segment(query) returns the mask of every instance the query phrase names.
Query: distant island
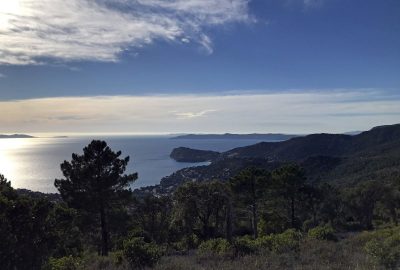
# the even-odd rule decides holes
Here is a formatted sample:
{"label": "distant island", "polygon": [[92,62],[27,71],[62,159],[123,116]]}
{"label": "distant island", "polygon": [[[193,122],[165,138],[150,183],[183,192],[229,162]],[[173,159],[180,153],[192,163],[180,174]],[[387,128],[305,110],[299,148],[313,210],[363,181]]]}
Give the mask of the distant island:
{"label": "distant island", "polygon": [[172,139],[243,139],[254,140],[277,141],[282,141],[297,137],[301,136],[299,135],[281,134],[280,133],[274,134],[275,133],[261,134],[256,133],[250,134],[236,134],[226,133],[224,134],[189,134],[172,137]]}
{"label": "distant island", "polygon": [[32,136],[24,134],[16,134],[8,135],[0,134],[0,139],[15,138],[34,138],[36,137]]}

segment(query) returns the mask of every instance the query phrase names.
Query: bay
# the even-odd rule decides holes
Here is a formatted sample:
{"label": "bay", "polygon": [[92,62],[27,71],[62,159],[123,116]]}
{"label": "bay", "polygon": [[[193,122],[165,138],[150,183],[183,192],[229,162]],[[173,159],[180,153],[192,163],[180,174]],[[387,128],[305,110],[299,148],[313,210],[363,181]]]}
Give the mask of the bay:
{"label": "bay", "polygon": [[76,136],[65,138],[32,138],[10,139],[0,139],[0,174],[4,174],[11,182],[14,188],[23,188],[48,193],[57,191],[54,186],[54,179],[62,177],[60,165],[64,160],[71,160],[72,153],[82,154],[82,149],[94,139],[105,140],[114,151],[122,150],[122,156],[131,156],[127,172],[138,172],[139,178],[131,187],[135,188],[158,184],[163,176],[167,176],[180,169],[187,167],[208,164],[206,163],[179,163],[171,159],[169,155],[173,148],[181,146],[205,150],[224,151],[237,147],[249,145],[259,142],[258,140],[235,139],[229,140],[223,139],[203,140],[189,139],[175,140],[167,136]]}

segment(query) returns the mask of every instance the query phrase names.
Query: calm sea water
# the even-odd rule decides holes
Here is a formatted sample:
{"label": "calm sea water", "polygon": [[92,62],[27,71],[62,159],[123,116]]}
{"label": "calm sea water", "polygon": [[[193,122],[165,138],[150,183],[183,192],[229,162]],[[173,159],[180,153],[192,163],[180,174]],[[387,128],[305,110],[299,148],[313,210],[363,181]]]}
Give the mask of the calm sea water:
{"label": "calm sea water", "polygon": [[101,137],[38,138],[24,139],[0,139],[0,173],[5,175],[11,181],[13,188],[24,188],[36,191],[47,192],[56,192],[54,185],[54,179],[62,177],[60,165],[64,160],[71,160],[71,153],[82,153],[83,147],[90,143],[91,139],[101,139],[106,141],[114,151],[121,150],[123,156],[130,156],[131,159],[128,168],[128,172],[138,172],[140,178],[131,186],[134,188],[145,186],[158,184],[162,177],[169,175],[175,171],[186,167],[203,164],[183,163],[179,163],[169,158],[169,155],[173,148],[181,146],[207,150],[225,151],[236,147],[250,145],[259,142],[255,140],[173,140],[168,137],[154,136],[112,136],[106,137]]}

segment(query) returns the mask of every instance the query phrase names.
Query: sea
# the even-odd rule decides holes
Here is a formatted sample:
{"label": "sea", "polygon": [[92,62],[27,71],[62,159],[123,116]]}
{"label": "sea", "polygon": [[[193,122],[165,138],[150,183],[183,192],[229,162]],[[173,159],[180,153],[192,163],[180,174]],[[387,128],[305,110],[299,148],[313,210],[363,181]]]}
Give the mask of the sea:
{"label": "sea", "polygon": [[85,136],[21,138],[0,139],[0,171],[11,183],[14,188],[21,188],[48,193],[55,193],[54,180],[63,176],[59,165],[65,160],[71,160],[72,153],[83,154],[82,149],[94,139],[106,141],[113,151],[122,151],[122,157],[129,156],[130,160],[126,173],[137,172],[139,177],[132,185],[133,189],[141,187],[159,184],[161,179],[182,168],[201,165],[205,165],[209,163],[182,163],[174,161],[169,156],[173,149],[180,146],[205,150],[226,151],[236,147],[247,146],[261,141],[258,140],[240,139],[173,139],[169,136],[92,136]]}

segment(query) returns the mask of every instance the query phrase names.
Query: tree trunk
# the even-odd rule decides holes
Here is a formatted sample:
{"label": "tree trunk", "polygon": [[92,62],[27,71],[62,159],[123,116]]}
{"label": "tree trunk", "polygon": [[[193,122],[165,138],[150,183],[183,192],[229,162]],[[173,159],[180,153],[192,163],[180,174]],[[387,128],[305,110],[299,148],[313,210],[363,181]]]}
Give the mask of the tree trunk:
{"label": "tree trunk", "polygon": [[233,232],[232,225],[232,202],[229,198],[228,201],[227,207],[226,220],[226,239],[230,244],[232,241],[232,230]]}
{"label": "tree trunk", "polygon": [[295,201],[293,197],[291,200],[291,224],[292,228],[295,228]]}
{"label": "tree trunk", "polygon": [[257,204],[254,202],[251,207],[252,209],[252,223],[253,231],[253,235],[255,239],[258,237],[258,230],[257,226],[258,221],[257,214]]}
{"label": "tree trunk", "polygon": [[101,226],[102,244],[101,255],[104,256],[108,256],[108,235],[106,217],[105,210],[103,206],[101,206],[100,212]]}
{"label": "tree trunk", "polygon": [[395,226],[399,226],[398,225],[397,215],[395,207],[390,207],[390,211],[392,220],[394,222]]}
{"label": "tree trunk", "polygon": [[252,186],[251,184],[252,190],[252,197],[253,202],[251,206],[252,208],[252,221],[253,233],[254,239],[258,238],[258,230],[257,225],[258,221],[257,216],[257,205],[256,186],[256,180],[253,174],[252,179]]}

